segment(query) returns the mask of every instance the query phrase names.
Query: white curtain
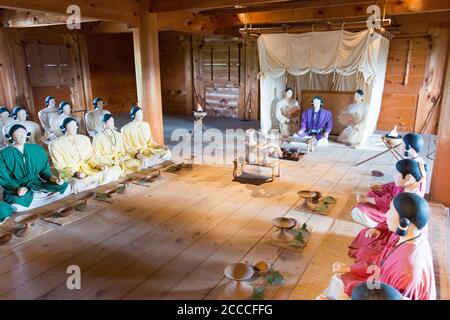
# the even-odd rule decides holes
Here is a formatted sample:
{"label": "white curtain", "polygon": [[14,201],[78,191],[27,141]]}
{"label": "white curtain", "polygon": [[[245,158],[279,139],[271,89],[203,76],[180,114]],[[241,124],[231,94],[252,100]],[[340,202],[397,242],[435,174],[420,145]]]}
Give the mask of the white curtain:
{"label": "white curtain", "polygon": [[353,33],[342,30],[326,32],[314,32],[302,34],[271,34],[261,35],[258,42],[260,62],[261,92],[261,126],[263,133],[267,133],[273,128],[277,127],[276,122],[273,116],[275,105],[283,96],[284,89],[287,85],[294,88],[298,97],[301,97],[301,90],[351,91],[358,89],[363,89],[370,108],[366,136],[372,134],[375,129],[381,106],[381,98],[383,90],[389,44],[388,40],[380,35],[369,30]]}

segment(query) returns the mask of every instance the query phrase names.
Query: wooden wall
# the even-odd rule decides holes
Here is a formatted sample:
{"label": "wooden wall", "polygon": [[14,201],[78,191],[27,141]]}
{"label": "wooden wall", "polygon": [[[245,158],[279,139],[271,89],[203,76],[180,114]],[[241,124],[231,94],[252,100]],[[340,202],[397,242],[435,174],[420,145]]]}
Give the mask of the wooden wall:
{"label": "wooden wall", "polygon": [[0,29],[0,75],[2,87],[0,98],[0,103],[4,104],[11,109],[16,105],[22,105],[28,109],[32,120],[39,122],[37,114],[44,107],[44,100],[46,96],[51,95],[55,97],[57,101],[67,101],[71,103],[75,112],[82,116],[86,109],[86,102],[89,95],[89,71],[86,65],[87,57],[84,53],[84,36],[80,34],[57,32],[53,30],[44,30],[40,28],[31,28],[29,29]]}
{"label": "wooden wall", "polygon": [[[429,38],[416,38],[414,39],[393,39],[390,44],[387,69],[386,74],[385,87],[383,95],[382,106],[378,126],[378,130],[392,130],[394,125],[398,125],[400,131],[411,131],[415,128],[415,123],[420,90],[424,79],[427,58],[429,51],[430,42]],[[410,51],[410,57],[409,78],[406,86],[404,83],[406,74],[408,55]]]}
{"label": "wooden wall", "polygon": [[33,119],[37,120],[37,113],[34,107],[34,99],[27,72],[27,67],[24,49],[23,34],[15,30],[8,30],[0,29],[0,54],[1,76],[2,91],[4,96],[4,102],[9,109],[11,109],[17,105],[21,105],[27,108],[32,118]]}
{"label": "wooden wall", "polygon": [[192,35],[179,32],[166,31],[168,32],[159,32],[160,63],[163,111],[166,113],[177,114],[190,114],[193,109],[192,69]]}
{"label": "wooden wall", "polygon": [[125,112],[129,111],[132,105],[137,103],[137,96],[134,55],[133,37],[131,33],[120,33],[115,34],[87,34],[87,45],[89,64],[92,93],[94,97],[101,97],[107,104],[106,109],[112,112]]}
{"label": "wooden wall", "polygon": [[[200,100],[207,110],[211,110],[211,115],[223,113],[221,110],[224,105],[228,105],[229,109],[224,115],[236,117],[240,119],[255,120],[259,120],[259,81],[257,77],[259,70],[259,65],[256,42],[252,39],[242,40],[236,38],[224,36],[209,36],[193,35],[193,58],[194,80],[196,90]],[[219,110],[217,113],[215,109]]]}
{"label": "wooden wall", "polygon": [[423,17],[423,21],[399,21],[401,27],[398,35],[394,35],[390,45],[385,85],[380,116],[378,123],[378,130],[391,130],[395,125],[399,125],[399,130],[436,134],[439,126],[439,117],[442,104],[441,99],[445,66],[448,58],[450,25],[446,22],[436,23],[431,22]]}

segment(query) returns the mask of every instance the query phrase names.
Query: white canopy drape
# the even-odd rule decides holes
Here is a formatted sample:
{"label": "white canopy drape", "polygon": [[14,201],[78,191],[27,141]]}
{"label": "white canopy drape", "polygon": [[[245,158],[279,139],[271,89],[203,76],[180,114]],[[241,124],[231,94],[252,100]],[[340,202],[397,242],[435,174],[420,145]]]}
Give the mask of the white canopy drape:
{"label": "white canopy drape", "polygon": [[325,32],[315,32],[300,34],[265,34],[260,36],[258,40],[261,78],[261,126],[263,133],[268,133],[273,128],[277,128],[277,124],[273,119],[274,109],[276,102],[282,99],[285,85],[289,78],[296,77],[297,88],[320,90],[355,90],[361,88],[366,90],[366,101],[369,105],[369,111],[366,136],[372,134],[375,129],[381,107],[381,100],[384,84],[389,45],[389,40],[377,33],[372,33],[369,29],[356,33],[341,30]]}

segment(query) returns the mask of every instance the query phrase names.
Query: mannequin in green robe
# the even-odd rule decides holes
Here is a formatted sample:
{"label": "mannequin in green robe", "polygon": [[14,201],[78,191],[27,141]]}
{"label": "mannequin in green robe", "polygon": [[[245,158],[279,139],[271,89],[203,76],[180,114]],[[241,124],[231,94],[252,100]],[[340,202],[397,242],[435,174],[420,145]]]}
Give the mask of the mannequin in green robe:
{"label": "mannequin in green robe", "polygon": [[0,184],[4,190],[4,202],[11,205],[15,211],[23,211],[42,206],[57,201],[70,193],[70,186],[61,179],[54,176],[50,169],[48,157],[45,151],[40,145],[32,144],[26,144],[28,134],[24,126],[18,125],[14,125],[9,131],[8,138],[13,145],[0,150]]}

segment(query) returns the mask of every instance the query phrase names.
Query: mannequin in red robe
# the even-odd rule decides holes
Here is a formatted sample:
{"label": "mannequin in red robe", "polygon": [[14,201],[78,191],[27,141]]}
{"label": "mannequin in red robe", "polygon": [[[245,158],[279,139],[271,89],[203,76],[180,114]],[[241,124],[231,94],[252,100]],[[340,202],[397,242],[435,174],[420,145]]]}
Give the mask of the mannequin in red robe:
{"label": "mannequin in red robe", "polygon": [[[398,241],[398,236],[394,233],[393,235],[389,230],[386,221],[386,214],[381,217],[383,220],[374,228],[365,228],[358,234],[349,246],[349,256],[353,258],[357,261],[365,261],[374,259],[386,246],[388,243]],[[395,176],[396,184],[405,186],[403,189],[412,193],[416,193],[423,198],[424,194],[420,188],[424,174],[421,170],[421,164],[411,159],[406,159],[398,162],[396,166],[397,170],[397,174]],[[427,225],[422,232],[427,236]],[[390,203],[389,205],[386,211],[390,209]]]}
{"label": "mannequin in red robe", "polygon": [[396,171],[394,175],[394,182],[382,185],[380,188],[373,188],[364,199],[359,199],[360,203],[352,210],[352,217],[354,221],[369,228],[374,228],[385,221],[385,214],[389,209],[392,199],[398,194],[402,192],[407,192],[416,193],[423,197],[425,195],[426,179],[426,173],[425,166],[421,163],[415,160],[405,159],[396,163]]}
{"label": "mannequin in red robe", "polygon": [[432,252],[427,237],[422,233],[429,220],[429,207],[427,202],[417,194],[409,193],[400,193],[394,199],[386,218],[386,223],[390,232],[398,235],[397,240],[393,237],[380,254],[371,261],[357,261],[350,266],[338,262],[333,265],[333,272],[335,273],[328,289],[318,299],[329,297],[340,299],[349,299],[355,286],[365,281],[369,286],[381,281],[395,288],[407,299],[418,300],[436,300],[436,291],[434,275]]}

